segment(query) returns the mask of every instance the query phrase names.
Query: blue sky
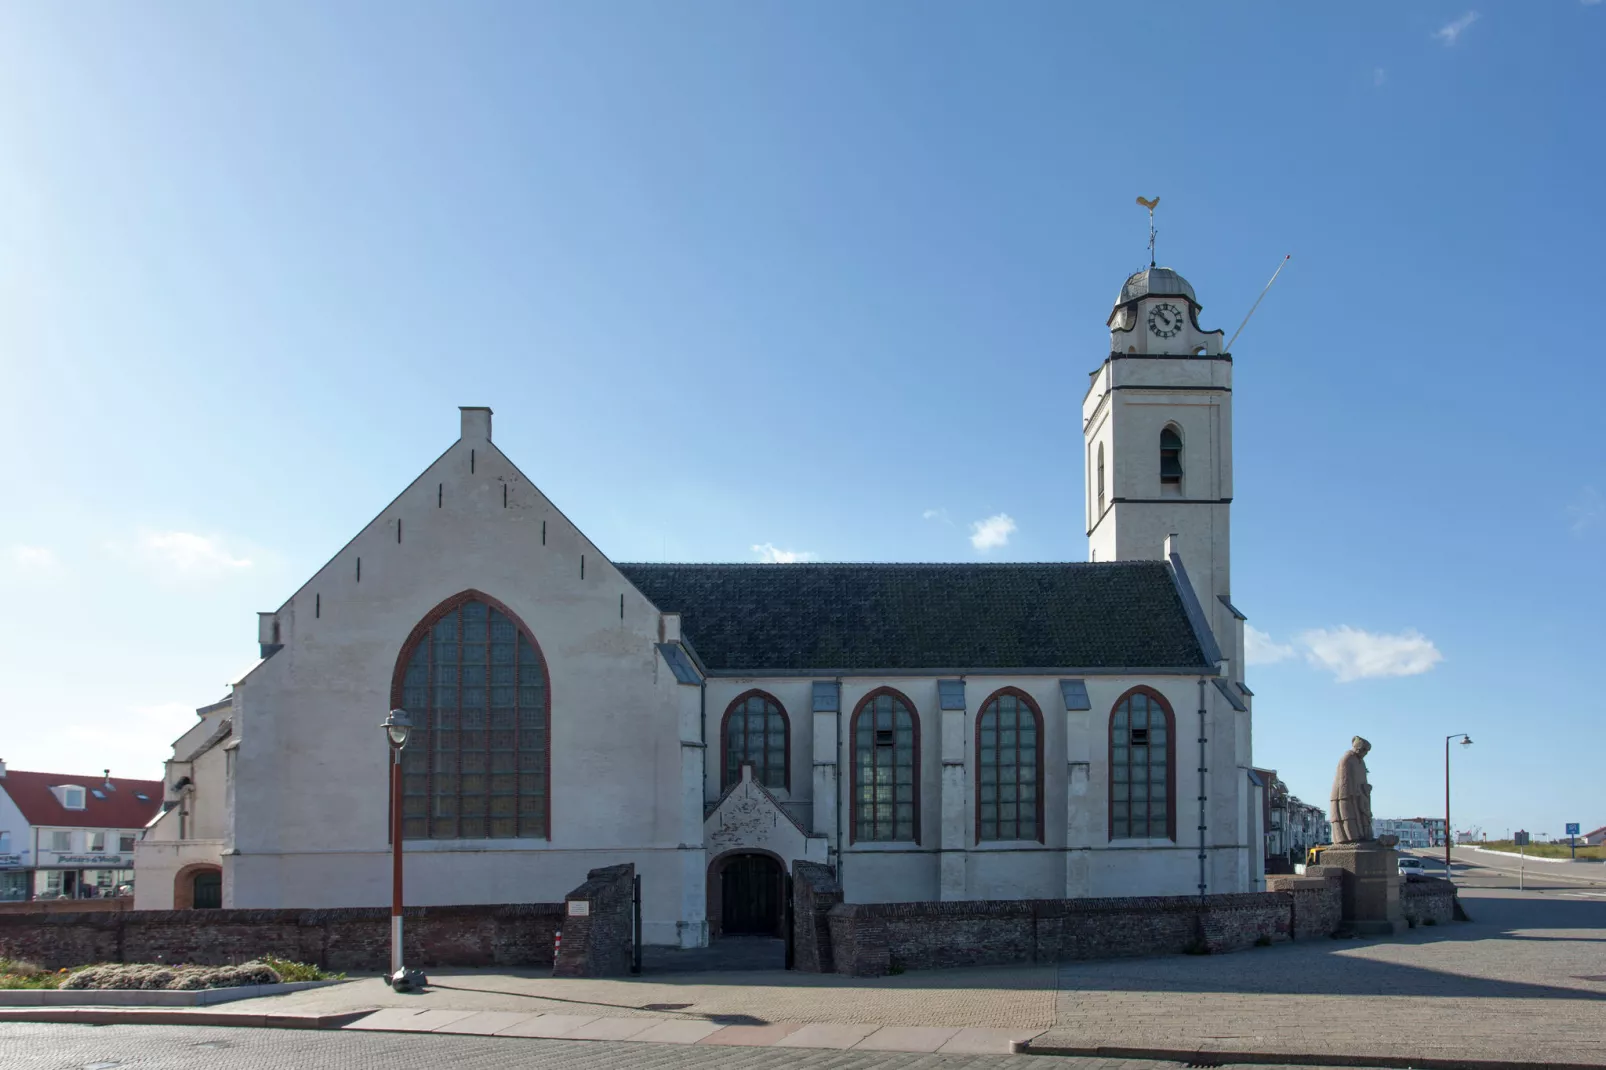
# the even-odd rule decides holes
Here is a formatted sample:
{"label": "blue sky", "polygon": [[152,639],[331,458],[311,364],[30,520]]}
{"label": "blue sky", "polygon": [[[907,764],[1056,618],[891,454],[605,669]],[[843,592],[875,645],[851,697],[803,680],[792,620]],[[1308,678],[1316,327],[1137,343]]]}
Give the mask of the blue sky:
{"label": "blue sky", "polygon": [[[274,608],[456,436],[458,403],[494,406],[497,442],[614,559],[758,560],[765,548],[831,560],[1085,560],[1078,403],[1108,344],[1103,322],[1123,277],[1146,263],[1143,196],[1161,195],[1159,257],[1195,283],[1207,328],[1234,329],[1285,252],[1295,257],[1236,347],[1234,598],[1258,630],[1256,758],[1320,805],[1350,734],[1367,734],[1380,817],[1441,812],[1443,736],[1467,730],[1477,742],[1457,757],[1457,825],[1560,833],[1562,821],[1606,824],[1598,771],[1605,494],[1599,261],[1606,3],[1422,3],[1408,5],[847,3],[166,5],[8,5],[0,15],[0,598],[1,756],[14,767],[156,775],[168,741],[254,657],[255,611]],[[973,525],[1003,515],[1008,538],[978,550]]]}

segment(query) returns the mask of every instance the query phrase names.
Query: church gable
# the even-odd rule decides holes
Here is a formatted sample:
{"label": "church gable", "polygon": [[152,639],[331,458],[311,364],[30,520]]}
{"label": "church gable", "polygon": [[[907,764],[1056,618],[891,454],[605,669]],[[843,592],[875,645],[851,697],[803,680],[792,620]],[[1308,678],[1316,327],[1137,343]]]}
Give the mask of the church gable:
{"label": "church gable", "polygon": [[794,859],[825,861],[827,850],[825,837],[811,837],[784,809],[764,786],[752,778],[752,765],[743,765],[741,779],[730,787],[711,808],[704,822],[705,843],[711,857],[734,850],[770,852],[789,864]]}

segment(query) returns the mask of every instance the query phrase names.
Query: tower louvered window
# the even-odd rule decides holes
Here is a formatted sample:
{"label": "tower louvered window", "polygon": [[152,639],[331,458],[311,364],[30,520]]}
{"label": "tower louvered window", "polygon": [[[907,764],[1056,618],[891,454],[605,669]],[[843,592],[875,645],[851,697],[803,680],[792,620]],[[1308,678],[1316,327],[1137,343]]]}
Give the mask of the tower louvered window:
{"label": "tower louvered window", "polygon": [[1180,485],[1183,476],[1182,457],[1183,442],[1179,431],[1174,426],[1168,426],[1161,431],[1160,440],[1160,472],[1162,485]]}

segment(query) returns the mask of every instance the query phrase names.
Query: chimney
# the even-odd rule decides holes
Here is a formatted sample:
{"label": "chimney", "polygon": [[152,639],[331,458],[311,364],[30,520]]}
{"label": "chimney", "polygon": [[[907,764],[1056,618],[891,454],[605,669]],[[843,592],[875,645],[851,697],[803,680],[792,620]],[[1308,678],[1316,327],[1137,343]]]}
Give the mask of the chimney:
{"label": "chimney", "polygon": [[4,761],[0,759],[0,779],[4,778],[6,774],[6,769]]}
{"label": "chimney", "polygon": [[492,411],[489,407],[477,406],[460,406],[461,426],[460,438],[464,441],[491,441],[491,423]]}

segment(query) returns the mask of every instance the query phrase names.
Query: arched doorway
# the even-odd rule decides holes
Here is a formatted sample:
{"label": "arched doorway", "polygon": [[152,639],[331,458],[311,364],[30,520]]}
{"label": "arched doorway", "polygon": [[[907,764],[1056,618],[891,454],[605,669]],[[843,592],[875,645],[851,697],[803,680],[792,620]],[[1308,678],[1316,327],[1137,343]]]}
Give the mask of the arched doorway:
{"label": "arched doorway", "polygon": [[222,905],[222,873],[220,867],[207,863],[193,863],[182,868],[175,874],[173,907],[178,910],[193,909],[219,909]]}
{"label": "arched doorway", "polygon": [[746,935],[774,937],[782,935],[785,876],[780,860],[768,853],[737,851],[720,856],[715,862],[710,891],[717,893],[717,910],[711,911],[711,921],[716,921],[716,936]]}

